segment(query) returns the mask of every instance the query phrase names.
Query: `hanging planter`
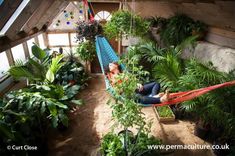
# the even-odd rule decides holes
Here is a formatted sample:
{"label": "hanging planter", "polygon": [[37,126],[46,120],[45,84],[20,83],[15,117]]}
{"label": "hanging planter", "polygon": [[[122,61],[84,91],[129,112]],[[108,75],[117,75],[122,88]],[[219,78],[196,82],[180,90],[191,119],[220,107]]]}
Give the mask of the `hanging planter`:
{"label": "hanging planter", "polygon": [[164,106],[160,107],[153,107],[154,110],[156,114],[156,116],[160,123],[161,122],[170,122],[175,121],[175,116],[170,107],[168,106]]}
{"label": "hanging planter", "polygon": [[95,40],[95,36],[98,35],[102,34],[102,26],[96,21],[88,21],[90,22],[80,21],[82,22],[78,22],[77,25],[78,25],[76,29],[76,34],[77,32],[76,38],[77,36],[77,41],[84,41],[84,39],[87,40],[93,41]]}

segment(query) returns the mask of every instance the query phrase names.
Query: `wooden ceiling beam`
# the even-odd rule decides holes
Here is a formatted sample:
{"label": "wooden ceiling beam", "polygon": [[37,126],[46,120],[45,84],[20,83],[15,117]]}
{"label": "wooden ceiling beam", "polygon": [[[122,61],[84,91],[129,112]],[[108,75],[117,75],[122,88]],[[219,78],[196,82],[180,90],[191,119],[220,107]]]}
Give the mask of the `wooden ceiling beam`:
{"label": "wooden ceiling beam", "polygon": [[38,7],[42,2],[41,0],[31,0],[21,13],[17,18],[12,25],[8,30],[5,35],[13,41],[19,39],[17,38],[21,38],[17,35],[21,30],[22,26],[27,22],[30,17],[31,17]]}
{"label": "wooden ceiling beam", "polygon": [[34,32],[30,34],[25,35],[25,36],[18,39],[14,41],[12,41],[6,38],[6,36],[4,36],[0,38],[0,53],[7,50],[8,49],[9,49],[28,40],[36,36],[37,36],[42,33],[46,31],[46,29],[41,29],[43,30],[40,30],[36,32]]}
{"label": "wooden ceiling beam", "polygon": [[4,1],[3,4],[0,5],[0,18],[1,20],[0,25],[0,29],[2,29],[12,15],[18,7],[22,1],[23,0],[6,0],[8,1]]}
{"label": "wooden ceiling beam", "polygon": [[21,29],[22,31],[23,29],[26,33],[30,32],[33,27],[35,27],[35,26],[40,20],[40,19],[45,13],[53,4],[53,2],[56,0],[42,0],[42,2],[28,20],[23,26]]}

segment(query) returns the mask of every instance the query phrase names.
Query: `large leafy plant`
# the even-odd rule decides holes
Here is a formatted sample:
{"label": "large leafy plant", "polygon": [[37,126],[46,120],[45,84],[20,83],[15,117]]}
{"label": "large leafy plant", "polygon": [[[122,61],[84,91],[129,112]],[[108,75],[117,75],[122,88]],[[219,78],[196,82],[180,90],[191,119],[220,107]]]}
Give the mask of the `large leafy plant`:
{"label": "large leafy plant", "polygon": [[32,47],[32,51],[34,58],[29,58],[29,60],[25,63],[23,63],[23,61],[18,60],[13,67],[12,65],[11,67],[8,72],[9,72],[10,75],[17,79],[23,78],[27,78],[28,79],[30,83],[42,83],[46,82],[51,83],[54,81],[56,72],[63,66],[63,63],[61,61],[63,57],[62,55],[56,57],[51,59],[47,52],[43,50],[36,45],[33,45]]}
{"label": "large leafy plant", "polygon": [[132,13],[128,11],[122,11],[113,12],[111,20],[107,22],[104,28],[105,35],[109,37],[110,38],[120,38],[123,36],[137,36],[141,37],[145,35],[148,32],[150,23],[146,21],[138,15]]}
{"label": "large leafy plant", "polygon": [[86,81],[88,80],[88,76],[85,71],[84,66],[79,62],[77,57],[75,57],[73,53],[70,53],[69,56],[64,58],[63,60],[65,64],[61,68],[56,74],[55,83],[63,85],[65,85],[72,84],[70,85],[76,84],[81,86],[82,87],[86,86],[87,85]]}

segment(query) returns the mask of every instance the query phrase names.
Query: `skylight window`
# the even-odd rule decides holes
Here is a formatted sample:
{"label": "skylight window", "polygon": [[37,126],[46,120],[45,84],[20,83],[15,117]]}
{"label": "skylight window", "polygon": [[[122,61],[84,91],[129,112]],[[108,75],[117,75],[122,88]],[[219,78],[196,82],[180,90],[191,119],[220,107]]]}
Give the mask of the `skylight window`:
{"label": "skylight window", "polygon": [[0,6],[2,4],[4,0],[0,0]]}
{"label": "skylight window", "polygon": [[[27,5],[28,4],[30,0],[23,0],[16,10],[4,26],[1,30],[0,32],[0,36],[3,36],[7,31],[19,15]],[[0,0],[0,4],[4,1]]]}

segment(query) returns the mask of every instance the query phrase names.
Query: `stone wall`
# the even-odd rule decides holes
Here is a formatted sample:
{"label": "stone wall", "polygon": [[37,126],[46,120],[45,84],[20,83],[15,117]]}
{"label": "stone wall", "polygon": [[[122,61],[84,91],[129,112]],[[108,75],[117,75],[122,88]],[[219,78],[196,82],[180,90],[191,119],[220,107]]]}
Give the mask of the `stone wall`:
{"label": "stone wall", "polygon": [[229,48],[224,47],[213,44],[206,42],[199,42],[195,48],[194,51],[184,51],[182,55],[183,58],[189,58],[194,57],[201,61],[202,62],[207,62],[211,61],[216,68],[217,66],[217,70],[225,72],[229,72],[234,69],[235,69],[235,49]]}

